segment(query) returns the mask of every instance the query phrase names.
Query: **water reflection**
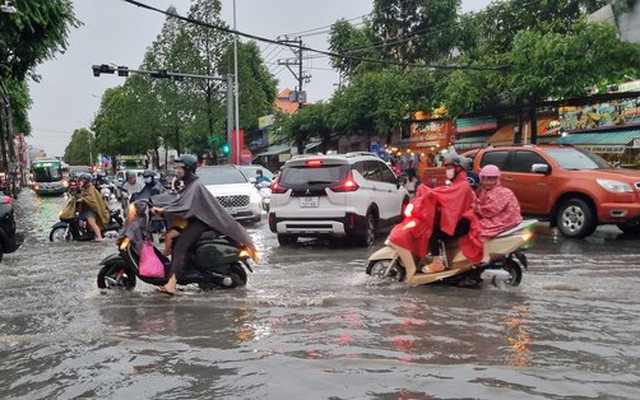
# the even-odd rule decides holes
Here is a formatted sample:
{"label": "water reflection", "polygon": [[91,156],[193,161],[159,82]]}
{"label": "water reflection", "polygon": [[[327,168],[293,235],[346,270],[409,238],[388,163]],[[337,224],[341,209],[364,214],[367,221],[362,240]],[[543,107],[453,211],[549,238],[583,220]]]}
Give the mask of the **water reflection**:
{"label": "water reflection", "polygon": [[530,307],[527,305],[515,305],[510,311],[506,318],[507,335],[506,340],[511,352],[506,359],[507,365],[518,367],[526,367],[530,365],[532,360],[530,329],[529,321]]}

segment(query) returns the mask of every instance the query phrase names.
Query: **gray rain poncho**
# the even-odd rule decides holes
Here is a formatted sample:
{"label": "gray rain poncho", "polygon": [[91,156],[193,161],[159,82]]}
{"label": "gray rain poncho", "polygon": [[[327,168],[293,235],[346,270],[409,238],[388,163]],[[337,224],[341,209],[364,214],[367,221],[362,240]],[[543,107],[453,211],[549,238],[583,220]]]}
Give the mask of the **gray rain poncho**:
{"label": "gray rain poncho", "polygon": [[209,227],[221,234],[226,236],[240,246],[246,247],[255,253],[255,247],[251,238],[247,232],[226,210],[198,179],[197,176],[191,175],[185,178],[185,189],[181,192],[177,194],[162,194],[152,197],[151,201],[154,206],[163,207],[165,216],[170,219],[188,219],[196,218]]}

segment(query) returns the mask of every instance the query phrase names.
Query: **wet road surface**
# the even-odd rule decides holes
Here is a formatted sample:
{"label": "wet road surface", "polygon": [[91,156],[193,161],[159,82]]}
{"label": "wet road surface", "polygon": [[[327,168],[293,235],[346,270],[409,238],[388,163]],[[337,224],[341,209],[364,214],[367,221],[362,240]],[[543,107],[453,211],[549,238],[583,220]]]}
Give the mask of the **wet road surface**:
{"label": "wet road surface", "polygon": [[170,299],[139,280],[135,292],[99,291],[95,283],[98,261],[115,251],[114,242],[49,244],[49,227],[56,221],[62,199],[39,199],[25,192],[18,203],[19,225],[28,238],[20,251],[6,256],[0,267],[0,397],[19,399],[60,398],[93,398],[386,399],[476,398],[487,399],[640,399],[640,352],[639,237],[621,237],[613,228],[601,229],[586,241],[561,239],[542,226],[529,253],[531,268],[518,289],[488,288],[478,290],[431,286],[411,289],[401,284],[381,284],[364,274],[365,259],[382,244],[382,239],[371,249],[354,248],[323,242],[310,242],[291,248],[281,248],[264,223],[249,227],[263,257],[245,290],[205,292],[191,287]]}

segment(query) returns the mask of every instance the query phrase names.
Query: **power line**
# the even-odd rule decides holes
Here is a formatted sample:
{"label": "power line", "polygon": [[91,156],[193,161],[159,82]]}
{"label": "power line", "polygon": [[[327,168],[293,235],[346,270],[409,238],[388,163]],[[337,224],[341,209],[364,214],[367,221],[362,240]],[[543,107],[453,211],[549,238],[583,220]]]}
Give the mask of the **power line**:
{"label": "power line", "polygon": [[152,11],[196,25],[213,29],[230,34],[236,35],[250,39],[265,42],[297,49],[300,51],[307,51],[325,55],[327,56],[363,62],[369,62],[387,65],[392,65],[404,67],[414,67],[453,70],[470,70],[493,71],[504,70],[508,66],[457,65],[405,63],[387,60],[359,57],[338,53],[326,50],[315,49],[307,46],[290,43],[282,43],[277,40],[263,37],[239,31],[222,26],[218,26],[200,21],[195,19],[168,12],[135,0],[121,0],[127,3]]}
{"label": "power line", "polygon": [[[310,35],[305,35],[308,33],[317,31],[322,30],[327,30],[325,29],[330,28],[335,24],[331,24],[329,25],[323,26],[302,31],[285,34],[285,35],[294,36],[312,36]],[[364,18],[371,15],[371,13],[367,13],[369,14],[365,14],[349,19],[345,21],[349,22]],[[360,25],[364,24],[364,22],[362,23],[356,25]]]}

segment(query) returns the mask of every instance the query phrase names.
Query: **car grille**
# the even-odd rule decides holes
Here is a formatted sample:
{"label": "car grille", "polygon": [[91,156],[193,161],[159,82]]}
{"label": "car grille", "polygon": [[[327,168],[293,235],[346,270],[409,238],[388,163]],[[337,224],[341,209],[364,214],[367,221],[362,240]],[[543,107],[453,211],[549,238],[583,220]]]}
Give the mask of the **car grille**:
{"label": "car grille", "polygon": [[250,199],[248,195],[234,195],[230,196],[218,196],[217,199],[221,204],[225,208],[239,208],[248,206],[250,203]]}

